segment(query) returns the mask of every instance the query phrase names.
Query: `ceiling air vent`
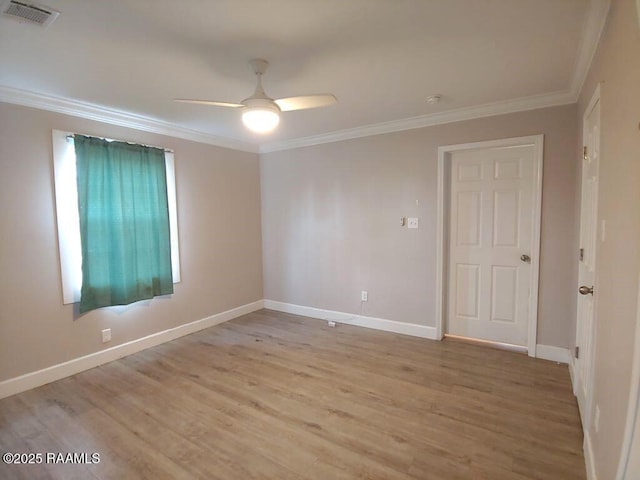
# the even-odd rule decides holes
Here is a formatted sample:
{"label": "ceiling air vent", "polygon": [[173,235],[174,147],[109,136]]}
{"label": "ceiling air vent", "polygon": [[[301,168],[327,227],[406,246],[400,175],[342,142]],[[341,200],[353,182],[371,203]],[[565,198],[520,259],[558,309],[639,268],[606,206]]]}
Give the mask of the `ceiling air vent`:
{"label": "ceiling air vent", "polygon": [[58,16],[60,12],[44,6],[14,0],[10,0],[2,4],[2,15],[13,18],[22,22],[26,22],[36,24],[45,27],[49,26]]}

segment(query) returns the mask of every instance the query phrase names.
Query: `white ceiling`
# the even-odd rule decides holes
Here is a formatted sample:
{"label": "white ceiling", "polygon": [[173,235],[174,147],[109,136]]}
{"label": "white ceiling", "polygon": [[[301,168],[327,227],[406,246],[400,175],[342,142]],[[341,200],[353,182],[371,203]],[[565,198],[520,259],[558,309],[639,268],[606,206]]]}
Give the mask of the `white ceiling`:
{"label": "white ceiling", "polygon": [[[443,119],[574,102],[598,39],[609,1],[605,0],[156,0],[38,0],[62,13],[47,30],[0,16],[0,100],[29,104],[24,98],[38,98],[41,106],[63,105],[117,116],[124,112],[153,120],[148,123],[173,127],[241,147],[271,149],[311,139],[329,139],[433,123]],[[247,61],[252,58],[266,58],[271,64],[263,79],[266,92],[274,98],[315,93],[334,93],[339,104],[321,109],[284,113],[278,130],[266,137],[251,133],[242,127],[238,110],[171,102],[173,98],[186,97],[238,102],[250,95],[256,82]],[[433,93],[444,96],[438,105],[429,105],[424,99]]]}

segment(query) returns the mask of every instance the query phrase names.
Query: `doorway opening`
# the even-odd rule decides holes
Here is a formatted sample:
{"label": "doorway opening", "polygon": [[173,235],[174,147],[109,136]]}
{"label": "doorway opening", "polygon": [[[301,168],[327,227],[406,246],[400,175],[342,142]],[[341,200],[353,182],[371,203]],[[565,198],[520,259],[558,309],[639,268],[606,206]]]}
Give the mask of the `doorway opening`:
{"label": "doorway opening", "polygon": [[529,356],[536,357],[538,289],[543,155],[543,135],[529,136],[440,147],[438,162],[438,218],[436,330],[438,339],[448,335],[474,339],[527,352]]}

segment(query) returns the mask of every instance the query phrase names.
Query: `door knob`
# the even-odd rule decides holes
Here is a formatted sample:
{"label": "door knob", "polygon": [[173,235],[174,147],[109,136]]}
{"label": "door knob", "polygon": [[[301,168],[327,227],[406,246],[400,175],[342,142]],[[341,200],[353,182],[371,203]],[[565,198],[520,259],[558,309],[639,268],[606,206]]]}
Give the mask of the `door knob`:
{"label": "door knob", "polygon": [[591,294],[592,296],[594,291],[593,286],[589,287],[582,285],[584,286],[580,286],[578,290],[581,295],[586,295]]}
{"label": "door knob", "polygon": [[526,254],[522,254],[520,258],[522,262],[530,263],[531,261],[531,259],[529,255]]}

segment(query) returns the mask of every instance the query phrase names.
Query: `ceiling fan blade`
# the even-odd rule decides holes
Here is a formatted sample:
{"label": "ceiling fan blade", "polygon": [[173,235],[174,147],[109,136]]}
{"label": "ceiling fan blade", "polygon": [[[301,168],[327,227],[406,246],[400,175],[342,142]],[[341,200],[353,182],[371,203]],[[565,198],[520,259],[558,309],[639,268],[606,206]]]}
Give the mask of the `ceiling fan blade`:
{"label": "ceiling fan blade", "polygon": [[174,99],[174,102],[186,103],[197,104],[209,105],[214,106],[228,107],[237,108],[242,107],[245,105],[235,103],[206,100],[188,99]]}
{"label": "ceiling fan blade", "polygon": [[335,96],[331,94],[318,94],[314,95],[309,95],[283,98],[274,100],[282,112],[289,111],[307,109],[322,107],[331,105],[337,102],[337,100]]}

